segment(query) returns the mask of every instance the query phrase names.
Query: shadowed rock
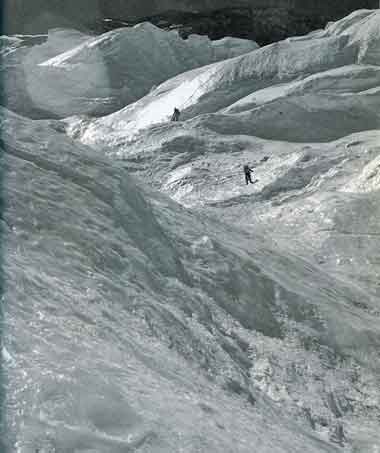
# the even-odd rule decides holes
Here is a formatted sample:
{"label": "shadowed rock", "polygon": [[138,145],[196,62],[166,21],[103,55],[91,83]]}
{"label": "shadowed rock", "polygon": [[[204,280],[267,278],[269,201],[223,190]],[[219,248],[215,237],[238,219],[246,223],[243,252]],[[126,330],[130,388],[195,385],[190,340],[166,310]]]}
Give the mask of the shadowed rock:
{"label": "shadowed rock", "polygon": [[378,0],[350,0],[317,2],[309,0],[246,0],[236,3],[229,0],[200,0],[189,2],[188,0],[140,1],[70,0],[63,2],[59,0],[52,0],[47,3],[42,0],[6,0],[3,4],[3,34],[20,33],[42,33],[53,27],[73,27],[100,32],[146,20],[164,28],[178,28],[183,36],[187,36],[191,33],[204,34],[215,40],[226,35],[253,39],[261,45],[280,40],[288,36],[300,35],[325,26],[328,21],[336,20],[357,9],[378,7]]}

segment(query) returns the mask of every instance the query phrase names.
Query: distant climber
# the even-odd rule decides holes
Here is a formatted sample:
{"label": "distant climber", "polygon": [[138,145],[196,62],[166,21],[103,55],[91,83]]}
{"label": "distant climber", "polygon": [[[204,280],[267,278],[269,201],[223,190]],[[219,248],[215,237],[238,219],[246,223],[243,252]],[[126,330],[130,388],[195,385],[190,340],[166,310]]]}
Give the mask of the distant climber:
{"label": "distant climber", "polygon": [[171,118],[171,121],[179,121],[180,113],[179,109],[178,108],[174,108],[174,111]]}
{"label": "distant climber", "polygon": [[251,173],[253,173],[253,171],[248,165],[244,165],[243,169],[244,169],[245,178],[246,184],[250,183],[253,184],[253,182],[251,178]]}

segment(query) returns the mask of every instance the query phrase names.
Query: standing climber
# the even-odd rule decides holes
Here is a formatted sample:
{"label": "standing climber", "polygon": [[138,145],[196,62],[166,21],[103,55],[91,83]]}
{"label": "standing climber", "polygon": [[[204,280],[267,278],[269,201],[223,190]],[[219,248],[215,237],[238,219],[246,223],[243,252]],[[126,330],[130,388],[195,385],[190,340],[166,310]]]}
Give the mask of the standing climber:
{"label": "standing climber", "polygon": [[244,169],[245,178],[246,184],[250,183],[253,184],[253,182],[251,178],[251,173],[253,173],[253,171],[248,165],[244,165],[243,169]]}
{"label": "standing climber", "polygon": [[171,121],[179,121],[180,113],[179,109],[178,108],[174,108],[174,111],[171,118]]}

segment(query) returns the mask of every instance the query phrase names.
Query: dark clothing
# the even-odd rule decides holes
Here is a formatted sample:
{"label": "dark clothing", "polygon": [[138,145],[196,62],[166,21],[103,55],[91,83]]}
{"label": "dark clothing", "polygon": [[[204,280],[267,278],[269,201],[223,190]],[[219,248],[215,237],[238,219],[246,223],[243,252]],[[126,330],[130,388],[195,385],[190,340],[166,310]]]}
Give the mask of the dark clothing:
{"label": "dark clothing", "polygon": [[249,183],[253,184],[253,182],[251,178],[251,174],[248,172],[249,173],[245,173],[245,179],[247,186],[248,184]]}
{"label": "dark clothing", "polygon": [[254,171],[247,165],[245,165],[244,168],[245,178],[246,184],[250,183],[253,184],[253,182],[251,178],[251,173]]}
{"label": "dark clothing", "polygon": [[177,121],[179,120],[180,112],[177,108],[175,108],[171,118],[171,121]]}

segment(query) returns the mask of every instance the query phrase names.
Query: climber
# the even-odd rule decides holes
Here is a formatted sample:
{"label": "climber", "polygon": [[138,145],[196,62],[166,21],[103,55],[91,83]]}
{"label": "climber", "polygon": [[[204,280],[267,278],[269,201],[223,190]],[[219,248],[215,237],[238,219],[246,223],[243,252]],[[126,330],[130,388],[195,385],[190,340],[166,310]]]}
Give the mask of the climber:
{"label": "climber", "polygon": [[180,113],[179,109],[175,108],[174,107],[174,111],[171,118],[171,121],[179,121]]}
{"label": "climber", "polygon": [[246,184],[250,183],[253,184],[253,182],[251,178],[251,174],[253,171],[248,165],[244,165],[243,169],[244,169],[245,178]]}

